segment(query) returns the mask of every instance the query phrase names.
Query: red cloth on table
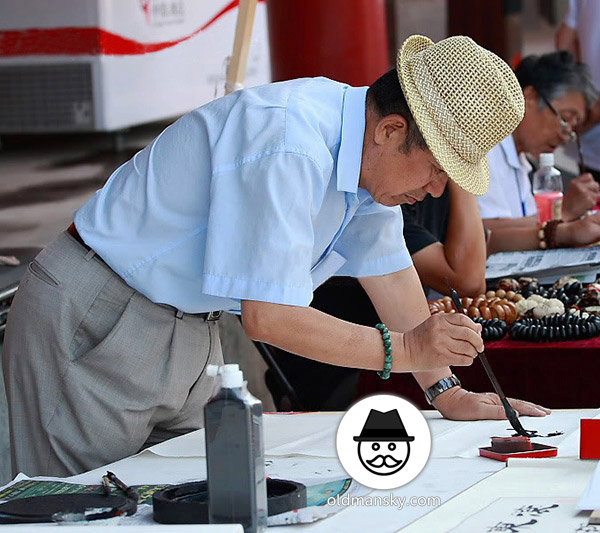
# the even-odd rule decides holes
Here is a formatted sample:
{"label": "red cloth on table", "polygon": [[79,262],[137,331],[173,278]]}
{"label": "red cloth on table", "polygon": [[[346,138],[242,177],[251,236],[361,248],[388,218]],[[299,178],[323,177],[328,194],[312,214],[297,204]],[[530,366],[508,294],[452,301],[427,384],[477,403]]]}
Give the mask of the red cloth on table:
{"label": "red cloth on table", "polygon": [[[600,337],[582,340],[545,343],[538,343],[510,340],[508,336],[499,341],[486,343],[486,354],[502,388],[507,396],[530,401],[555,409],[560,408],[593,408],[600,407],[600,388],[598,384],[600,376]],[[374,371],[362,371],[357,394],[359,398],[372,394],[389,392],[404,397],[421,409],[432,409],[425,400],[423,393],[411,374],[392,374],[389,380],[381,380]],[[476,360],[470,367],[453,367],[453,371],[460,379],[465,389],[476,392],[492,392],[492,386],[480,362]]]}

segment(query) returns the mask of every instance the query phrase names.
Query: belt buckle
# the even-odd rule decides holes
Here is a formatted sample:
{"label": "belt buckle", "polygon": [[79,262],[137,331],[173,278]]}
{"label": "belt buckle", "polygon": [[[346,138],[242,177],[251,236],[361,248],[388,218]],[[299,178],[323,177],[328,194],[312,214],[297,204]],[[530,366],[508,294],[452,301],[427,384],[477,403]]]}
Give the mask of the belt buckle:
{"label": "belt buckle", "polygon": [[214,311],[208,312],[207,316],[206,321],[218,321],[221,316],[223,312],[224,311],[218,310],[220,311]]}

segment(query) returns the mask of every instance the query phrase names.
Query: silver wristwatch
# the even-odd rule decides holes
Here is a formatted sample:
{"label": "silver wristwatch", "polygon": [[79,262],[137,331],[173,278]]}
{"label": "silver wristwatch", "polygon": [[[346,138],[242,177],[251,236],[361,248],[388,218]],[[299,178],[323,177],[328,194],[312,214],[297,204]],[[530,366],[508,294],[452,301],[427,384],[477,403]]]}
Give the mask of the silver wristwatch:
{"label": "silver wristwatch", "polygon": [[440,380],[425,390],[425,395],[427,402],[431,405],[434,400],[441,394],[446,391],[456,386],[461,386],[460,379],[455,375],[453,374]]}

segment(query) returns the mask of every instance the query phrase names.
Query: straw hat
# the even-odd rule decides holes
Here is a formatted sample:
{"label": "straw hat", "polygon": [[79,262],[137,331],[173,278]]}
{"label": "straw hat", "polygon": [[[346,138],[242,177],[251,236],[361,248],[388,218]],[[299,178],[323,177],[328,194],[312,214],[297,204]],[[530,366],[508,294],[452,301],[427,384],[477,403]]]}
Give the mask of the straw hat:
{"label": "straw hat", "polygon": [[496,55],[476,44],[472,39],[462,36],[450,37],[435,44],[427,37],[416,35],[408,38],[403,44],[397,55],[397,71],[403,91],[416,122],[432,154],[451,179],[468,192],[478,195],[486,194],[489,186],[489,169],[486,156],[488,151],[511,133],[524,117],[524,101],[521,87],[509,66]]}

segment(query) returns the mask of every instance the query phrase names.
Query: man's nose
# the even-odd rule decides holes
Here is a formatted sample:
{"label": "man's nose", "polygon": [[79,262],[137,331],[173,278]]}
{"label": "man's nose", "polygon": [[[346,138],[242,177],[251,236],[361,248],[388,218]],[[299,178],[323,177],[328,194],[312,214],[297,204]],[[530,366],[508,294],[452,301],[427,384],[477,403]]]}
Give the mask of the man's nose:
{"label": "man's nose", "polygon": [[447,173],[442,176],[444,177],[437,178],[431,181],[425,189],[431,196],[437,198],[442,195],[447,183],[448,179]]}
{"label": "man's nose", "polygon": [[562,129],[559,135],[561,145],[562,144],[567,144],[568,142],[576,139],[576,133],[571,129]]}

